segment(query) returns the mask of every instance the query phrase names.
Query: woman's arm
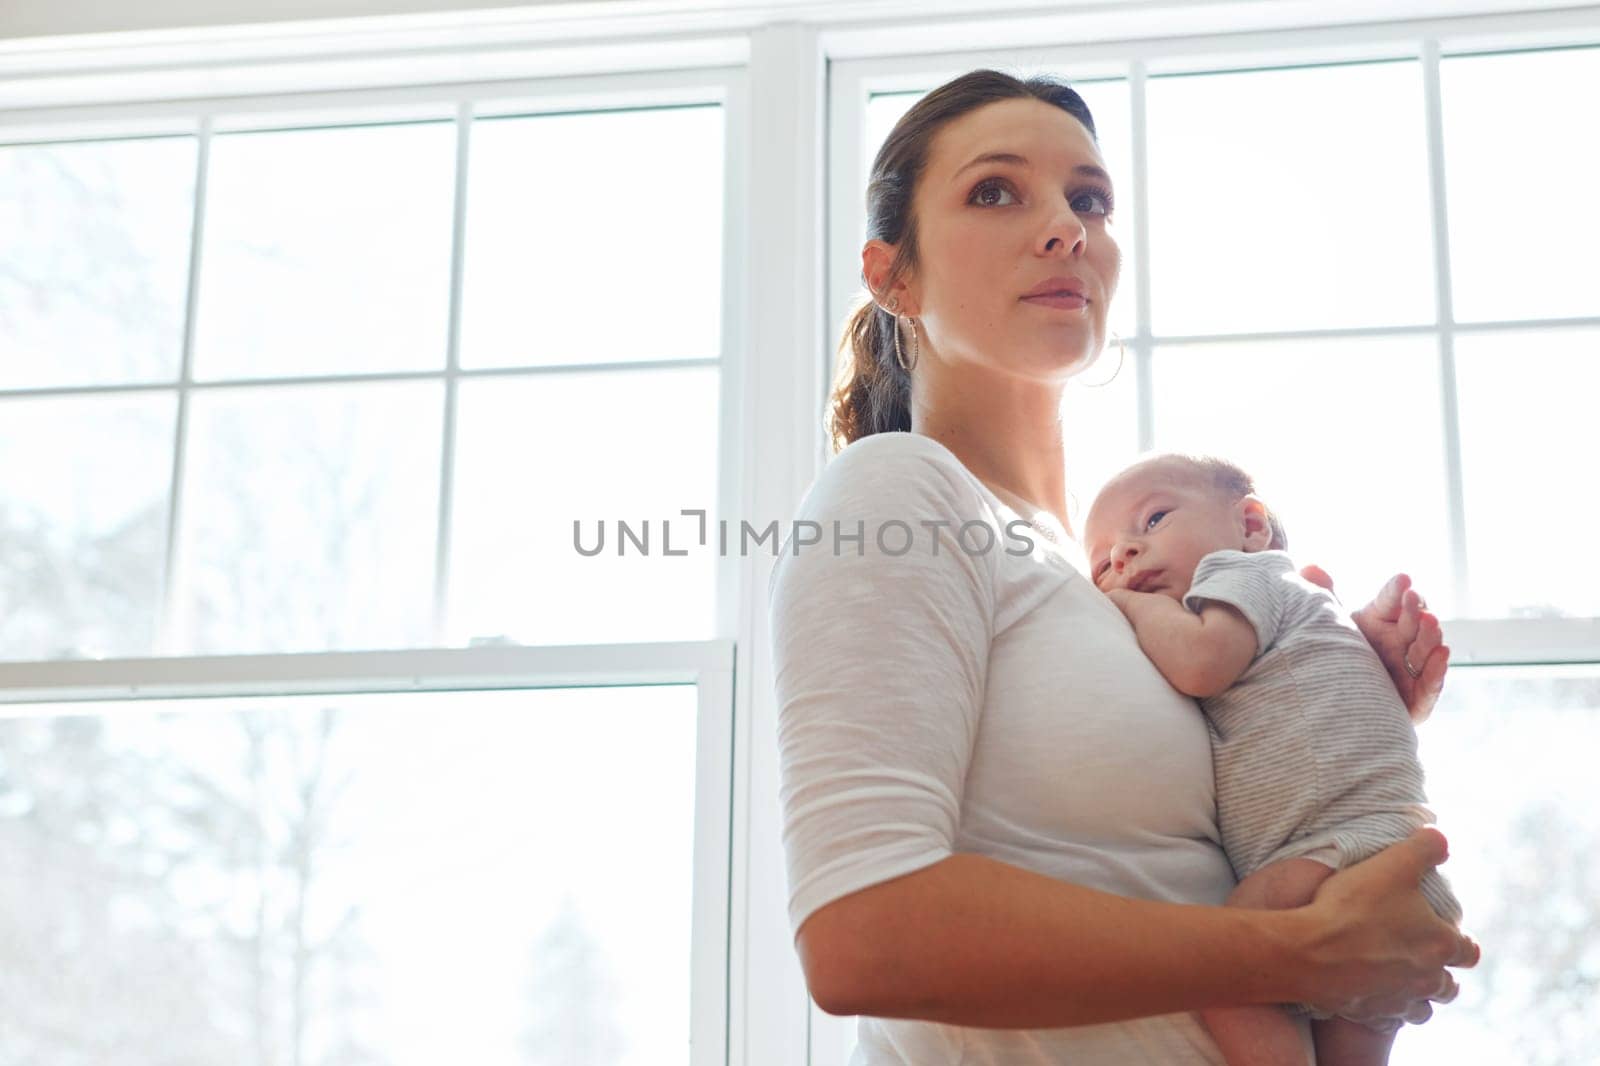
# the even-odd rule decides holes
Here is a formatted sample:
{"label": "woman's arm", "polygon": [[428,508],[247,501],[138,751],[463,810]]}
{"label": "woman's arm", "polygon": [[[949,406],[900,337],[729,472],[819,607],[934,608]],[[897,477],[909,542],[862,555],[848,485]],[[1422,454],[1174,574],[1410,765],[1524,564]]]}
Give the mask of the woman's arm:
{"label": "woman's arm", "polygon": [[1424,1019],[1432,1012],[1427,1000],[1452,1000],[1457,987],[1445,966],[1471,966],[1477,962],[1478,946],[1434,915],[1416,888],[1422,874],[1445,858],[1444,840],[1435,830],[1426,830],[1329,879],[1308,907],[1276,911],[1171,904],[1128,899],[1056,880],[977,855],[957,854],[914,873],[841,898],[815,912],[798,931],[797,942],[809,989],[824,1011],[998,1028],[1045,1028],[1104,1022],[1208,1007],[1301,1001],[1354,1017]]}

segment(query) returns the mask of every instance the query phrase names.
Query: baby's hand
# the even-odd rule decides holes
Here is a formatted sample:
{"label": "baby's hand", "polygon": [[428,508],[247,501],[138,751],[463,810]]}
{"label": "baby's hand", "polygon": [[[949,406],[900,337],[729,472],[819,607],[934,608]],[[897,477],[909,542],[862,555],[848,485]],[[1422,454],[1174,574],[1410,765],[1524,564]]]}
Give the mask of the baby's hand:
{"label": "baby's hand", "polygon": [[1105,595],[1121,610],[1126,614],[1139,593],[1123,588],[1113,588],[1105,591]]}

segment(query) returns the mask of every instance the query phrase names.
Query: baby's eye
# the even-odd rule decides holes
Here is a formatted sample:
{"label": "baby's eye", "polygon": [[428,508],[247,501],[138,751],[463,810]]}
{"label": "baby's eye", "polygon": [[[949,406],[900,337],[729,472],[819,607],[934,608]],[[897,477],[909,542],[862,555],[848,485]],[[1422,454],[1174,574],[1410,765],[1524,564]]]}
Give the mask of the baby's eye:
{"label": "baby's eye", "polygon": [[1148,531],[1160,522],[1169,512],[1162,510],[1158,510],[1150,515],[1145,525],[1145,530]]}

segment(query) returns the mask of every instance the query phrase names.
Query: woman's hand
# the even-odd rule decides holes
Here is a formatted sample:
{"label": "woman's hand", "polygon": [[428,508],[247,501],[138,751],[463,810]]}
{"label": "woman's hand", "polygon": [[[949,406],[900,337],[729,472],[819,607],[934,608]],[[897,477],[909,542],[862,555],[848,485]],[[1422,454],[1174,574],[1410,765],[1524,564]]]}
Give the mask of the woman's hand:
{"label": "woman's hand", "polygon": [[1320,931],[1314,935],[1309,956],[1314,987],[1305,1000],[1313,1006],[1381,1028],[1405,1022],[1420,1023],[1432,1016],[1431,1002],[1448,1003],[1459,993],[1456,982],[1446,967],[1473,967],[1482,953],[1472,938],[1436,916],[1418,888],[1423,875],[1447,858],[1447,842],[1436,829],[1426,828],[1364,861],[1334,875],[1321,884],[1312,904],[1302,909]]}
{"label": "woman's hand", "polygon": [[[1414,723],[1421,724],[1429,717],[1442,689],[1449,659],[1449,648],[1442,643],[1442,634],[1437,617],[1427,611],[1424,599],[1412,588],[1409,576],[1398,573],[1386,583],[1371,603],[1355,612],[1352,617],[1385,666]],[[1333,580],[1320,568],[1313,565],[1301,569],[1302,577],[1332,592]]]}

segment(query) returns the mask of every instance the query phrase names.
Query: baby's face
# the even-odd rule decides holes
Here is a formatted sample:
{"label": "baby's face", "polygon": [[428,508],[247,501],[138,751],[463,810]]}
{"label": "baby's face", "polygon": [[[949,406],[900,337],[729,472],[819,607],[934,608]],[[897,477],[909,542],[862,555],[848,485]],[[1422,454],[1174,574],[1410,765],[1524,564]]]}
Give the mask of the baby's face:
{"label": "baby's face", "polygon": [[1215,550],[1245,550],[1246,528],[1241,507],[1231,503],[1187,469],[1154,463],[1136,467],[1113,479],[1095,499],[1085,522],[1085,545],[1094,581],[1101,590],[1124,589],[1162,594],[1181,601],[1191,584],[1199,560]]}

